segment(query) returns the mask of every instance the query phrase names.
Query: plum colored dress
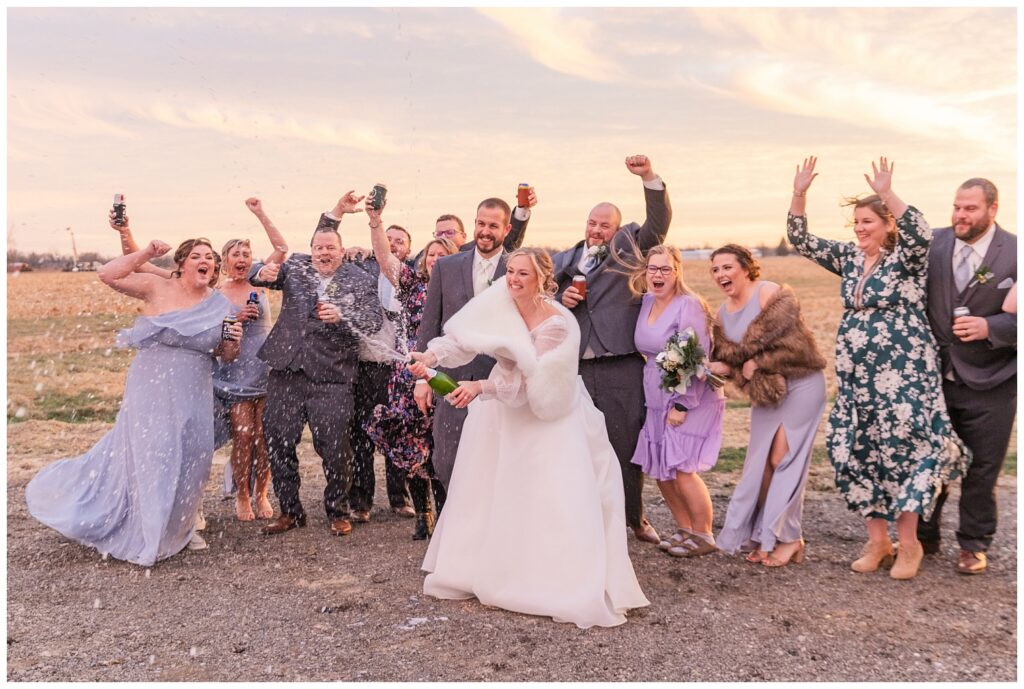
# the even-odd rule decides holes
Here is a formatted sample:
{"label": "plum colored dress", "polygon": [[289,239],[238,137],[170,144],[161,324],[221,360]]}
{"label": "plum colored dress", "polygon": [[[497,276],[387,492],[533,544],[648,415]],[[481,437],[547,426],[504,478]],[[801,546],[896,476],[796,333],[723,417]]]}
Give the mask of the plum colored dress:
{"label": "plum colored dress", "polygon": [[128,372],[124,396],[113,428],[83,456],[56,461],[40,471],[26,487],[26,499],[31,516],[69,538],[115,558],[148,567],[181,551],[191,539],[197,509],[211,466],[214,447],[212,378],[215,360],[212,353],[220,341],[222,319],[232,311],[232,304],[216,291],[196,306],[155,316],[139,316],[133,327],[118,334],[118,346],[139,348]]}
{"label": "plum colored dress", "polygon": [[[646,419],[638,440],[632,463],[639,465],[646,475],[660,481],[673,480],[677,472],[691,473],[707,471],[715,465],[722,442],[722,427],[724,411],[724,397],[707,382],[694,379],[685,393],[663,390],[660,386],[662,374],[654,358],[662,350],[671,336],[692,327],[705,351],[710,353],[710,340],[704,309],[695,297],[679,294],[652,325],[648,321],[654,301],[653,295],[645,294],[635,329],[635,343],[638,351],[645,355],[644,380]],[[688,408],[684,423],[674,427],[668,425],[666,420],[670,407],[677,402]]]}

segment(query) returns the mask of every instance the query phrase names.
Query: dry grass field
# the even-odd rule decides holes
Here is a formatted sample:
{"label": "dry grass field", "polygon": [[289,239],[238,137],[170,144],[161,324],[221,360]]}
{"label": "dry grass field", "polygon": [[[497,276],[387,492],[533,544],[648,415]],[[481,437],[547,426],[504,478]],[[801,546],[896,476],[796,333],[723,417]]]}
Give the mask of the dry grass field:
{"label": "dry grass field", "polygon": [[[128,327],[140,310],[138,301],[120,295],[100,283],[95,273],[27,273],[8,277],[8,379],[7,422],[17,424],[28,420],[79,422],[99,421],[113,423],[132,352],[113,347],[117,329]],[[835,332],[841,312],[836,278],[797,257],[764,259],[763,277],[792,285],[802,300],[806,321],[813,330],[823,351],[831,362]],[[720,291],[712,284],[705,261],[689,261],[685,267],[687,280],[715,309],[721,301]],[[738,402],[730,404],[726,447],[737,448],[746,444],[745,404]],[[834,394],[834,374],[828,370],[829,394]],[[279,295],[272,295],[272,307],[276,315]]]}
{"label": "dry grass field", "polygon": [[[95,273],[29,273],[8,277],[8,381],[7,420],[16,425],[25,421],[114,422],[132,352],[113,347],[116,330],[129,326],[140,310],[138,302],[117,293],[100,283]],[[762,260],[762,278],[791,285],[800,297],[805,320],[829,363],[826,376],[829,399],[835,396],[834,339],[842,311],[837,278],[798,256],[766,258]],[[728,402],[722,469],[733,469],[741,462],[749,429],[747,420],[749,405],[740,399]],[[710,280],[707,261],[686,261],[684,267],[687,283],[707,300],[714,311],[722,301],[721,291]],[[824,435],[819,433],[817,460],[824,461]],[[279,293],[272,294],[272,313],[279,309]],[[1008,469],[1015,472],[1016,452],[1008,460]]]}

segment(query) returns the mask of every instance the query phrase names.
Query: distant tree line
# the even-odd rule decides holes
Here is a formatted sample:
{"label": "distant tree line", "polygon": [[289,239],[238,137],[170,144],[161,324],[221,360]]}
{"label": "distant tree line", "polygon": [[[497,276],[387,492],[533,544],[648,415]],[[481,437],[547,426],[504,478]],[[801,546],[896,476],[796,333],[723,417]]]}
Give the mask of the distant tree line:
{"label": "distant tree line", "polygon": [[[27,266],[32,270],[43,271],[53,271],[72,270],[75,264],[71,255],[48,252],[25,252],[14,249],[7,249],[7,265],[9,270],[15,264]],[[78,266],[80,270],[94,270],[110,260],[114,257],[102,255],[98,252],[89,251],[80,253],[78,257]],[[173,262],[169,256],[163,256],[152,262],[156,265],[167,268],[171,267]]]}
{"label": "distant tree line", "polygon": [[[48,252],[25,252],[14,249],[7,249],[7,265],[9,270],[13,265],[28,266],[31,270],[48,271],[72,270],[74,265],[71,255]],[[79,270],[94,270],[113,258],[93,251],[79,253]],[[760,256],[787,256],[794,252],[784,236],[775,247],[763,244],[747,248],[760,250]],[[169,254],[152,261],[155,265],[165,268],[173,268],[173,262]],[[681,249],[713,249],[718,247],[706,244],[702,247],[681,247]],[[553,255],[565,248],[542,247]]]}

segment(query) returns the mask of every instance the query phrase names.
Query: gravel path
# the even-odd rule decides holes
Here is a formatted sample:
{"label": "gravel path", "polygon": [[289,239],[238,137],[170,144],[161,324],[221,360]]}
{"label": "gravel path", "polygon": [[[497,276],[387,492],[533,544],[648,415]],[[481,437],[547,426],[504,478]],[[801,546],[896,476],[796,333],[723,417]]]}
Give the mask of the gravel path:
{"label": "gravel path", "polygon": [[[25,467],[13,447],[8,470],[8,677],[11,681],[230,680],[507,681],[728,681],[732,680],[967,681],[1016,680],[1016,479],[1004,476],[999,489],[1001,527],[986,576],[964,577],[952,571],[956,553],[950,520],[942,555],[927,558],[921,574],[911,582],[894,582],[886,574],[858,575],[848,570],[865,534],[859,521],[846,511],[825,468],[815,466],[804,514],[809,556],[805,564],[772,571],[719,554],[690,561],[671,558],[630,538],[632,561],[651,606],[631,613],[626,626],[586,631],[545,619],[487,608],[474,601],[439,601],[422,596],[420,564],[426,543],[410,541],[413,522],[378,509],[347,538],[330,537],[322,511],[323,478],[306,442],[302,444],[303,497],[310,515],[310,526],[278,537],[260,537],[256,526],[233,520],[233,503],[215,495],[224,464],[221,453],[205,499],[209,550],[180,554],[150,569],[101,558],[29,519],[24,505]],[[718,530],[736,474],[710,474]],[[671,519],[653,484],[644,495],[655,526],[667,529]],[[377,505],[386,504],[380,476]]]}

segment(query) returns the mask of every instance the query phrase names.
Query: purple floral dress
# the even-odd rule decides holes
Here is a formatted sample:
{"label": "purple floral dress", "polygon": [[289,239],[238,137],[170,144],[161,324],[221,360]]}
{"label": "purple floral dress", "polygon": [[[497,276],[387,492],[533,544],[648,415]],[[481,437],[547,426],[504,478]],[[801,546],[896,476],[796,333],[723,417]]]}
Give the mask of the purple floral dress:
{"label": "purple floral dress", "polygon": [[[376,406],[366,427],[367,434],[382,453],[398,468],[408,472],[411,477],[432,478],[428,461],[432,450],[432,414],[424,415],[416,405],[413,395],[416,380],[408,371],[403,363],[395,362],[388,384],[388,404]],[[427,292],[427,280],[403,263],[396,296],[403,309],[404,329],[406,351],[413,351],[416,345],[415,336],[421,320]],[[398,337],[402,337],[401,327]]]}

